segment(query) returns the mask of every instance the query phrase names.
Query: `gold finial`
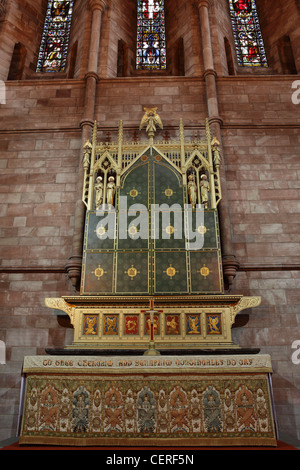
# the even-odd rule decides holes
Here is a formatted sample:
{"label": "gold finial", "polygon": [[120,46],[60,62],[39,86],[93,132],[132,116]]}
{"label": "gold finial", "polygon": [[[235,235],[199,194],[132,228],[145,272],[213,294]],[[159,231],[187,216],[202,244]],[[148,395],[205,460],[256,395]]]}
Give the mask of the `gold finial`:
{"label": "gold finial", "polygon": [[93,135],[92,139],[94,144],[96,144],[97,138],[97,122],[95,119],[93,129]]}
{"label": "gold finial", "polygon": [[220,144],[220,143],[216,137],[214,137],[211,143],[212,147],[217,146],[221,145]]}
{"label": "gold finial", "polygon": [[90,141],[89,142],[89,138],[84,145],[83,147],[85,151],[86,150],[93,148],[92,147],[92,145]]}

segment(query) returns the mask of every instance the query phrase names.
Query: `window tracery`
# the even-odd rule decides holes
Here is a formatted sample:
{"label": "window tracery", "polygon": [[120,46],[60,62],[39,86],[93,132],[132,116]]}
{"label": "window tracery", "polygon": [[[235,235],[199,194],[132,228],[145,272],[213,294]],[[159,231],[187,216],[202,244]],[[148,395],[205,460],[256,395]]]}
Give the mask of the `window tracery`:
{"label": "window tracery", "polygon": [[136,66],[137,69],[160,70],[166,68],[166,52],[165,29],[164,0],[138,0],[137,27],[137,43]]}
{"label": "window tracery", "polygon": [[241,66],[267,66],[267,62],[264,45],[257,12],[255,0],[229,0],[229,5],[235,43],[238,63]]}
{"label": "window tracery", "polygon": [[72,0],[48,0],[48,4],[38,59],[36,72],[60,72],[65,70],[69,39],[74,1]]}

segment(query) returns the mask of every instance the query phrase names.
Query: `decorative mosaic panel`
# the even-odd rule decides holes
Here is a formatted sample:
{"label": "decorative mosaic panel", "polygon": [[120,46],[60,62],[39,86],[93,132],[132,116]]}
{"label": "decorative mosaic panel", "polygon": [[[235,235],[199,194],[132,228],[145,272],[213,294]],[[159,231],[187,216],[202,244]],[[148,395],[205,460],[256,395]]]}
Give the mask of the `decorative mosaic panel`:
{"label": "decorative mosaic panel", "polygon": [[110,314],[106,314],[105,316],[104,314],[104,319],[103,334],[106,335],[118,335],[119,333],[119,317],[118,315]]}
{"label": "decorative mosaic panel", "polygon": [[99,323],[99,315],[88,314],[84,314],[83,317],[83,335],[98,335]]}
{"label": "decorative mosaic panel", "polygon": [[139,335],[140,321],[140,316],[138,315],[125,315],[124,322],[124,334],[127,335]]}
{"label": "decorative mosaic panel", "polygon": [[[160,335],[160,316],[158,315],[154,315],[153,320],[153,331],[154,335]],[[150,315],[146,315],[145,318],[145,334],[150,336],[151,330],[151,326]]]}
{"label": "decorative mosaic panel", "polygon": [[207,334],[210,335],[221,335],[222,333],[222,325],[221,314],[217,313],[215,314],[207,314],[206,317],[206,322]]}
{"label": "decorative mosaic panel", "polygon": [[198,314],[187,314],[186,317],[186,334],[189,335],[200,335],[201,333],[201,322],[200,317],[202,317]]}
{"label": "decorative mosaic panel", "polygon": [[165,315],[165,334],[168,335],[180,335],[181,331],[180,320],[180,315],[176,314],[168,314],[170,315]]}

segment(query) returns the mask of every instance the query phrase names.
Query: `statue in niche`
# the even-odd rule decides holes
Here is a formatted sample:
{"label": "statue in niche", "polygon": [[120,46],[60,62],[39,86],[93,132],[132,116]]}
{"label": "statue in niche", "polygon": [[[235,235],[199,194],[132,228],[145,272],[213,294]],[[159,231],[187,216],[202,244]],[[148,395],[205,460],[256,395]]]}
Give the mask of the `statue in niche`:
{"label": "statue in niche", "polygon": [[206,208],[208,207],[209,195],[210,187],[209,183],[205,174],[202,174],[201,176],[200,189],[201,202],[205,207]]}
{"label": "statue in niche", "polygon": [[216,168],[219,168],[221,163],[221,157],[219,147],[220,144],[218,140],[214,137],[214,138],[212,141],[212,146],[214,157],[214,161]]}
{"label": "statue in niche", "polygon": [[96,192],[96,196],[95,203],[96,209],[102,204],[103,200],[103,186],[102,177],[100,176],[99,175],[96,179],[96,183],[94,188]]}
{"label": "statue in niche", "polygon": [[188,183],[188,192],[190,204],[192,205],[192,208],[195,208],[197,200],[197,186],[193,174],[190,174],[188,178],[189,182]]}
{"label": "statue in niche", "polygon": [[114,177],[112,176],[111,175],[108,179],[107,189],[107,193],[106,197],[108,206],[113,206],[114,201],[115,189]]}

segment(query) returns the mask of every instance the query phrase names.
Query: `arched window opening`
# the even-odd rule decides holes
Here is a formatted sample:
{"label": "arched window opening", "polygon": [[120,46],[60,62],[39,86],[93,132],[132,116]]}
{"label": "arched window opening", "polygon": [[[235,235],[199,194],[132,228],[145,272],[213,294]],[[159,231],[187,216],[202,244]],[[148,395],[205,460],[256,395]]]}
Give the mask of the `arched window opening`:
{"label": "arched window opening", "polygon": [[48,0],[48,4],[41,43],[36,72],[60,72],[65,71],[68,48],[72,16],[74,0]]}
{"label": "arched window opening", "polygon": [[136,66],[137,70],[161,70],[166,69],[166,50],[165,27],[164,0],[138,0],[137,17],[137,43]]}
{"label": "arched window opening", "polygon": [[279,40],[277,45],[278,49],[279,57],[283,74],[297,74],[297,70],[294,58],[293,50],[290,38],[287,34]]}
{"label": "arched window opening", "polygon": [[117,77],[124,77],[127,75],[128,61],[128,49],[126,43],[121,39],[119,40],[118,41],[118,47],[117,68]]}
{"label": "arched window opening", "polygon": [[26,47],[20,43],[16,43],[14,48],[13,55],[12,53],[12,58],[8,75],[8,80],[20,80],[22,79],[25,63],[25,61],[27,53]]}
{"label": "arched window opening", "polygon": [[226,57],[228,72],[229,75],[233,75],[235,74],[234,65],[232,54],[231,46],[227,38],[225,36],[224,40],[224,44]]}
{"label": "arched window opening", "polygon": [[78,48],[78,41],[76,41],[72,47],[72,49],[70,55],[69,65],[68,78],[74,78],[75,72],[76,63]]}
{"label": "arched window opening", "polygon": [[180,76],[184,76],[185,75],[185,71],[184,52],[184,41],[182,37],[180,37],[178,41],[177,54],[178,72],[177,74]]}
{"label": "arched window opening", "polygon": [[248,66],[268,66],[266,57],[265,50],[258,17],[255,0],[229,0],[230,12],[234,36],[238,63],[239,66],[247,67]]}

